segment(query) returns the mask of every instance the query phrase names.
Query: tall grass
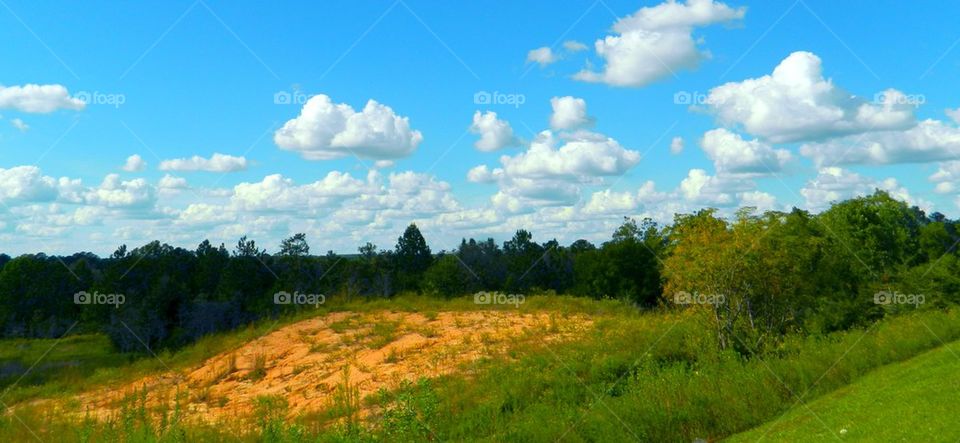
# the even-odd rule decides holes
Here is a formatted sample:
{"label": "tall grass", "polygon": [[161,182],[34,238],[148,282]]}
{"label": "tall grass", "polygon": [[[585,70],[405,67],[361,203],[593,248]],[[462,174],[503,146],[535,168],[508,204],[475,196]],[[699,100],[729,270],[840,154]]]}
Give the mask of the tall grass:
{"label": "tall grass", "polygon": [[[406,389],[408,397],[440,399],[431,409],[442,413],[408,412],[419,419],[416,424],[441,441],[487,440],[498,441],[671,441],[716,440],[775,418],[786,410],[846,384],[873,368],[908,358],[960,337],[960,312],[929,311],[892,318],[862,330],[853,330],[828,336],[790,337],[777,353],[762,357],[715,351],[712,337],[706,336],[697,319],[684,315],[606,322],[587,340],[555,347],[508,364],[495,364],[470,376],[447,377]],[[389,413],[374,418],[365,433],[353,436],[355,440],[389,440],[397,427]],[[386,403],[387,411],[400,403]]]}

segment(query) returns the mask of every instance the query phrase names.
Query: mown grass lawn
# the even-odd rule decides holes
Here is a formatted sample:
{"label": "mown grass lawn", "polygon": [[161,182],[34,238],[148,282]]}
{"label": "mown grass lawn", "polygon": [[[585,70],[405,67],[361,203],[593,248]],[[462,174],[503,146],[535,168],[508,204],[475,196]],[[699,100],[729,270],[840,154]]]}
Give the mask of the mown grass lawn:
{"label": "mown grass lawn", "polygon": [[727,441],[734,442],[781,441],[898,441],[957,442],[960,438],[960,418],[957,414],[957,407],[960,400],[960,341],[956,341],[906,361],[885,366],[852,383],[803,406],[797,405],[780,418],[747,432],[736,435]]}

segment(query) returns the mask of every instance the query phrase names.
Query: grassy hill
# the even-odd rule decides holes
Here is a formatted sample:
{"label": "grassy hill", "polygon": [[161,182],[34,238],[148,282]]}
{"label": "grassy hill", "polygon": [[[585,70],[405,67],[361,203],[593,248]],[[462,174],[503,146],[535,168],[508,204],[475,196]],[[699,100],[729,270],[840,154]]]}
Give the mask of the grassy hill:
{"label": "grassy hill", "polygon": [[[180,350],[139,357],[113,353],[97,335],[69,338],[62,341],[0,340],[0,357],[18,361],[17,366],[46,368],[37,375],[9,382],[2,393],[8,412],[0,417],[0,441],[341,441],[670,441],[717,440],[776,419],[794,403],[793,393],[810,391],[809,399],[827,394],[884,365],[903,361],[960,337],[960,311],[929,310],[891,317],[871,327],[822,336],[788,336],[777,352],[761,357],[720,350],[709,328],[709,313],[695,309],[646,312],[620,301],[544,295],[528,297],[522,305],[478,305],[466,298],[443,300],[412,296],[328,306],[291,317],[261,322],[238,331],[211,336]],[[79,352],[88,345],[92,356]]]}
{"label": "grassy hill", "polygon": [[755,429],[729,438],[730,442],[782,441],[827,441],[839,439],[843,441],[943,441],[955,442],[960,440],[960,421],[955,413],[960,392],[960,342],[953,342],[906,361],[881,367],[850,384],[811,402],[793,408],[781,417]]}

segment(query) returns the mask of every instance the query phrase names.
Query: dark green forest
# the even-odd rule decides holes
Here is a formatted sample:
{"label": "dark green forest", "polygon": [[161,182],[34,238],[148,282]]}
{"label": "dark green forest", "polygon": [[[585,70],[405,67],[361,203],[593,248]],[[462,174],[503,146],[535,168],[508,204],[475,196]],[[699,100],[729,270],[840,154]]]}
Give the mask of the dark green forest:
{"label": "dark green forest", "polygon": [[[365,243],[355,255],[313,254],[304,233],[285,239],[272,255],[251,239],[241,238],[230,248],[204,241],[193,251],[156,241],[131,249],[122,244],[109,258],[81,252],[70,256],[24,255],[15,258],[0,255],[0,330],[5,337],[58,337],[66,334],[104,332],[121,352],[180,347],[208,334],[237,328],[263,318],[279,316],[315,305],[276,302],[276,294],[323,294],[325,300],[387,298],[403,292],[416,292],[442,298],[466,296],[485,290],[513,294],[550,293],[625,300],[640,310],[705,308],[712,310],[719,346],[745,352],[761,351],[791,332],[824,333],[860,326],[903,310],[943,308],[960,300],[960,264],[957,257],[958,223],[938,213],[926,214],[879,191],[872,195],[840,202],[818,215],[802,210],[758,213],[748,207],[725,219],[712,209],[676,216],[672,225],[660,226],[650,220],[625,219],[609,240],[597,246],[583,239],[564,246],[555,240],[537,241],[533,232],[521,230],[501,245],[490,239],[464,239],[452,250],[434,251],[413,223],[400,236],[392,249]],[[96,300],[77,300],[81,293]]]}

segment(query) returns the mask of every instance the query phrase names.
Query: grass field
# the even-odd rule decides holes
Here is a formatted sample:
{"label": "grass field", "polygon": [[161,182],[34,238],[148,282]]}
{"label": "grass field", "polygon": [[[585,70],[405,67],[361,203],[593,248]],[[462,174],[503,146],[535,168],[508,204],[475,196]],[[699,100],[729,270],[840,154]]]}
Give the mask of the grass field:
{"label": "grass field", "polygon": [[884,366],[854,382],[805,405],[798,405],[781,417],[755,429],[729,438],[730,442],[787,441],[795,442],[840,440],[845,441],[899,441],[960,442],[960,423],[956,411],[960,393],[960,342],[953,342],[906,361]]}
{"label": "grass field", "polygon": [[[888,318],[869,328],[821,336],[789,336],[775,352],[762,358],[718,350],[705,313],[691,310],[644,312],[622,302],[549,295],[532,296],[520,307],[476,305],[469,299],[439,300],[414,296],[327,306],[206,338],[179,351],[136,358],[111,352],[98,335],[69,338],[56,345],[49,341],[0,341],[0,357],[26,362],[83,361],[84,375],[63,378],[54,371],[44,377],[26,378],[6,392],[4,401],[14,412],[0,417],[0,441],[256,441],[670,441],[718,440],[772,421],[790,409],[800,392],[810,401],[833,392],[886,365],[898,365],[947,341],[960,339],[960,311],[930,310]],[[508,344],[486,332],[468,333],[448,350],[474,346],[499,346],[500,352],[480,352],[488,357],[459,363],[454,371],[424,372],[417,378],[360,397],[357,381],[382,369],[405,364],[403,352],[391,352],[409,333],[405,326],[382,328],[375,319],[395,319],[397,313],[413,313],[427,323],[462,317],[461,313],[493,309],[498,316],[539,316],[544,319]],[[108,420],[82,416],[99,389],[108,391],[142,381],[196,376],[202,367],[219,367],[229,356],[279,332],[314,346],[301,346],[304,361],[290,361],[295,357],[259,358],[247,368],[241,355],[232,373],[217,377],[229,389],[186,384],[171,403],[148,402],[149,392],[129,396]],[[356,362],[353,374],[326,391],[317,383],[288,382],[325,371],[302,364],[332,350],[350,350],[343,362]],[[213,406],[233,408],[238,400],[253,405],[224,421],[199,423],[189,419]],[[591,326],[562,341],[541,341],[563,331],[563,318],[589,317]],[[934,426],[945,426],[950,416],[918,417],[913,424],[931,426],[926,435],[950,435]],[[832,430],[852,439],[865,429],[844,422],[829,422]],[[929,383],[916,378],[884,382],[906,390],[885,398],[911,395],[912,383]],[[269,395],[230,397],[264,382]],[[480,331],[475,324],[447,320],[444,326]],[[957,357],[937,367],[939,372],[957,368]],[[770,441],[791,440],[791,435],[770,434]],[[300,395],[310,395],[312,409],[306,409]],[[834,438],[822,425],[812,431]],[[341,341],[324,344],[316,341],[320,336]],[[93,355],[84,357],[83,343],[89,343]],[[366,363],[363,357],[378,353],[383,357]],[[949,401],[937,399],[938,407],[949,407]],[[939,385],[940,395],[950,395],[944,385]],[[429,323],[421,335],[431,336]],[[789,414],[782,424],[793,423]]]}

